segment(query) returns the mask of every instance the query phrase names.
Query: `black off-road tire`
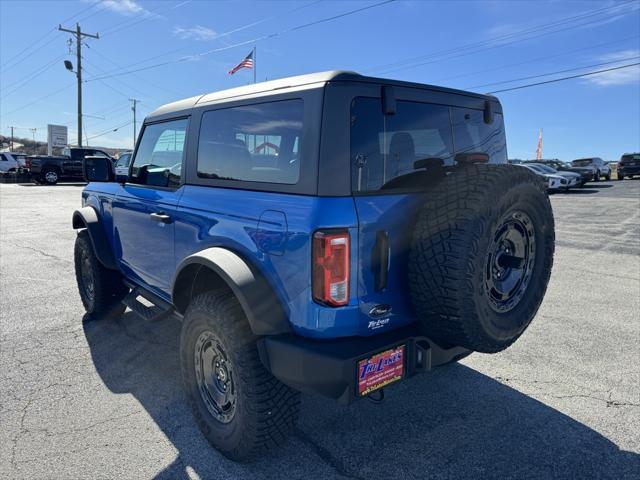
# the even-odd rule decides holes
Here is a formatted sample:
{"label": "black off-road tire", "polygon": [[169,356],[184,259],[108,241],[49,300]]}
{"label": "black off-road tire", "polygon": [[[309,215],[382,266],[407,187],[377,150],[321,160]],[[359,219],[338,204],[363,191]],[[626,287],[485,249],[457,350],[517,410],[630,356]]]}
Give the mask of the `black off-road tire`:
{"label": "black off-road tire", "polygon": [[[269,373],[260,361],[257,348],[257,338],[252,332],[240,304],[229,290],[220,290],[203,293],[192,300],[184,316],[180,344],[181,365],[183,380],[193,414],[200,429],[211,445],[227,457],[235,461],[250,461],[263,454],[266,449],[283,444],[297,422],[300,404],[300,393],[283,384]],[[223,352],[214,357],[216,365],[211,366],[214,375],[220,358],[224,364],[224,379],[232,382],[228,387],[233,393],[233,402],[225,400],[223,406],[210,400],[214,397],[208,392],[219,384],[220,377],[210,379],[211,386],[205,387],[206,360],[197,353],[205,351],[203,345],[210,341],[214,352]],[[196,364],[201,367],[198,374]]]}
{"label": "black off-road tire", "polygon": [[[518,166],[478,164],[460,168],[449,175],[432,190],[417,218],[409,258],[409,285],[414,308],[428,335],[434,340],[446,346],[459,345],[475,351],[491,353],[506,349],[524,332],[536,313],[544,296],[552,268],[555,238],[553,214],[544,186],[535,174]],[[513,246],[511,261],[517,261],[516,255],[524,254],[519,265],[523,265],[520,287],[513,289],[515,296],[502,302],[501,297],[497,300],[491,282],[495,281],[495,266],[504,254],[504,248],[495,251],[497,239],[515,233],[508,229],[512,228],[526,240],[519,253]],[[507,272],[519,274],[519,268]]]}
{"label": "black off-road tire", "polygon": [[601,178],[601,175],[599,169],[594,175],[594,181],[596,182],[600,182]]}
{"label": "black off-road tire", "polygon": [[606,181],[610,181],[611,179],[611,173],[610,173],[606,175],[605,178]]}
{"label": "black off-road tire", "polygon": [[117,271],[108,269],[102,265],[96,256],[87,230],[80,230],[77,236],[74,249],[74,259],[76,279],[80,296],[84,307],[88,315],[95,319],[110,318],[117,319],[124,313],[126,306],[122,304],[122,300],[129,290],[124,284],[121,274]]}

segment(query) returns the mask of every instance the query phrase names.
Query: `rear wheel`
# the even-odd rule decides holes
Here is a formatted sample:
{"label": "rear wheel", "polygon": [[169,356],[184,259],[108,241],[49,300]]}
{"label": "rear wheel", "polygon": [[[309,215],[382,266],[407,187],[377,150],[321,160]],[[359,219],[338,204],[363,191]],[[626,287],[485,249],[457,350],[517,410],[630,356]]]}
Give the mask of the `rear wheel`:
{"label": "rear wheel", "polygon": [[202,432],[211,445],[226,456],[237,461],[249,460],[261,454],[265,449],[283,443],[296,424],[299,411],[300,394],[280,382],[265,369],[258,356],[257,337],[253,335],[239,303],[229,290],[201,294],[191,302],[184,317],[180,345],[181,365],[184,384],[195,419]]}
{"label": "rear wheel", "polygon": [[129,289],[125,286],[118,271],[108,269],[102,265],[96,256],[87,230],[81,230],[77,236],[74,249],[74,259],[76,279],[80,296],[86,311],[90,316],[98,318],[119,318],[126,308],[121,302]]}
{"label": "rear wheel", "polygon": [[605,177],[606,181],[610,181],[611,179],[611,172],[609,172]]}
{"label": "rear wheel", "polygon": [[49,185],[54,185],[58,183],[59,179],[59,175],[57,171],[53,169],[47,169],[42,172],[41,181],[46,184]]}
{"label": "rear wheel", "polygon": [[594,177],[594,181],[596,182],[599,182],[601,178],[601,174],[599,170],[595,173]]}
{"label": "rear wheel", "polygon": [[409,261],[409,286],[415,310],[427,333],[432,339],[444,345],[457,345],[481,352],[497,352],[509,346],[524,332],[536,313],[544,296],[552,267],[554,247],[554,225],[550,202],[542,184],[534,174],[522,168],[500,165],[473,165],[453,172],[435,188],[420,213],[415,227]]}
{"label": "rear wheel", "polygon": [[617,175],[617,180],[620,181],[624,179],[624,175],[621,175],[619,172]]}

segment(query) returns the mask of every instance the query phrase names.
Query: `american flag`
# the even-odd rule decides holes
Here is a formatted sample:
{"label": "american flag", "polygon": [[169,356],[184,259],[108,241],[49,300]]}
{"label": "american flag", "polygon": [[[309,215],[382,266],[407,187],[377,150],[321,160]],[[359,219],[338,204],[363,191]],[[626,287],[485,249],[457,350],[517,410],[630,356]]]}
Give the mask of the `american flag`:
{"label": "american flag", "polygon": [[254,53],[252,50],[241,62],[230,70],[229,70],[228,74],[232,75],[234,74],[239,70],[243,68],[253,69],[254,67],[254,59],[253,57]]}

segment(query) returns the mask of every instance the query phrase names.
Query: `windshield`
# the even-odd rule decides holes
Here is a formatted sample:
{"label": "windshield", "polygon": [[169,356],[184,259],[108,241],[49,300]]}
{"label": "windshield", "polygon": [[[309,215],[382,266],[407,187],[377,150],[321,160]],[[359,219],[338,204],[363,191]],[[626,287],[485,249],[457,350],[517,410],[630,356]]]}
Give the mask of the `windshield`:
{"label": "windshield", "polygon": [[551,174],[556,173],[557,173],[557,170],[549,166],[540,164],[536,164],[535,166],[538,167],[540,171]]}
{"label": "windshield", "polygon": [[571,162],[571,165],[575,167],[583,167],[592,165],[593,162],[592,159],[578,159],[580,160],[575,160]]}

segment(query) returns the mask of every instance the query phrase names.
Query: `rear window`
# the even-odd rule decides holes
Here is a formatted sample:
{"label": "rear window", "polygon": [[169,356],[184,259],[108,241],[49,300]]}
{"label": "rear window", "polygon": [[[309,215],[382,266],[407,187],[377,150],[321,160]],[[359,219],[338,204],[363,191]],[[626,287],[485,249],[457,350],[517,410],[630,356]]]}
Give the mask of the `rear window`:
{"label": "rear window", "polygon": [[593,164],[593,159],[578,159],[580,160],[575,160],[571,162],[572,166],[576,167],[580,167],[589,166]]}
{"label": "rear window", "polygon": [[621,161],[625,162],[628,161],[640,161],[640,154],[632,154],[628,155],[624,155],[621,157]]}
{"label": "rear window", "polygon": [[484,124],[482,111],[417,102],[397,101],[396,114],[384,116],[381,110],[380,99],[359,97],[353,100],[351,107],[351,131],[352,191],[357,192],[369,192],[379,190],[395,178],[415,172],[415,161],[423,159],[441,159],[443,166],[453,166],[456,153],[479,151],[490,155],[492,163],[506,163],[507,156],[502,117],[497,113],[491,125]]}
{"label": "rear window", "polygon": [[300,172],[300,160],[299,155],[302,145],[303,115],[303,100],[295,99],[246,106],[234,107],[203,113],[200,133],[197,163],[197,175],[202,178],[223,179],[233,181],[263,182],[285,184],[298,184]]}

